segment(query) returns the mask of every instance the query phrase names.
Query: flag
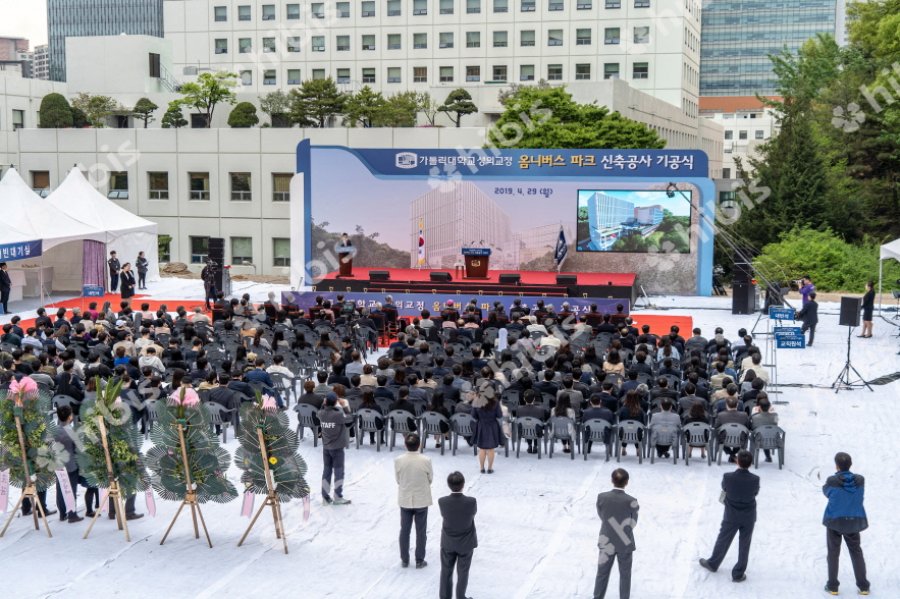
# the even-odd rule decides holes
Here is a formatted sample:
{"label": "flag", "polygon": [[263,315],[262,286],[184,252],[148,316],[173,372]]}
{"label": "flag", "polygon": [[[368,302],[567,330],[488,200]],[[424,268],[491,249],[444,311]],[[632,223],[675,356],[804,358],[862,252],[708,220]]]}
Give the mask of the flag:
{"label": "flag", "polygon": [[567,255],[568,249],[565,235],[563,227],[561,225],[554,255],[558,270],[560,268]]}
{"label": "flag", "polygon": [[421,266],[425,265],[426,260],[425,249],[425,245],[424,220],[420,218],[419,223],[418,239],[417,260],[417,264]]}

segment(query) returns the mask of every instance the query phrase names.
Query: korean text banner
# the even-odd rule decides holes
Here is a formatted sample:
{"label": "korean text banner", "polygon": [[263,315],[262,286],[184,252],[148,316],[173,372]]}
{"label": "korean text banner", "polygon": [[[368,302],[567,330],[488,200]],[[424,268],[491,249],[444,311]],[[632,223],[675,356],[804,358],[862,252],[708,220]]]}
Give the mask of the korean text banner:
{"label": "korean text banner", "polygon": [[39,257],[42,255],[42,240],[33,241],[9,244],[4,244],[0,245],[0,261],[13,261]]}

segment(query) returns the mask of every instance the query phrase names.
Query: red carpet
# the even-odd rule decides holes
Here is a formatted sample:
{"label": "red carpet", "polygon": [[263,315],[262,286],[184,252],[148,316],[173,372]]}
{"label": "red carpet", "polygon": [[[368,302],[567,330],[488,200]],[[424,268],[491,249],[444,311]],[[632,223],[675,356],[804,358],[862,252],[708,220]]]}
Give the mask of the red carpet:
{"label": "red carpet", "polygon": [[[457,281],[454,269],[413,269],[353,267],[353,279],[366,280],[370,279],[369,270],[386,270],[390,272],[390,281],[395,282],[400,281],[423,282],[430,282],[430,273],[438,271],[450,272],[451,276]],[[499,284],[500,275],[507,274],[519,274],[523,285],[556,285],[556,272],[546,271],[490,270],[488,279],[457,279],[464,282],[469,281],[473,282],[482,281],[488,283]],[[636,278],[635,273],[590,273],[580,272],[574,273],[562,272],[561,275],[577,275],[579,285],[588,286],[612,285],[617,286],[633,286]],[[328,274],[324,279],[336,279],[339,271],[335,271]]]}
{"label": "red carpet", "polygon": [[[122,300],[120,295],[107,294],[103,297],[81,297],[52,303],[45,306],[48,315],[55,321],[55,313],[58,308],[65,308],[69,310],[76,307],[86,311],[90,303],[96,302],[98,311],[102,308],[105,302],[110,302],[110,309],[118,312]],[[138,311],[143,303],[149,304],[149,309],[154,312],[164,304],[169,312],[174,312],[178,306],[182,306],[191,314],[196,306],[203,308],[205,313],[210,314],[206,311],[203,300],[170,300],[148,299],[140,295],[134,295],[129,301],[133,310]],[[34,325],[35,319],[21,320],[20,326],[24,329]]]}
{"label": "red carpet", "polygon": [[673,314],[662,314],[654,315],[644,314],[640,312],[632,312],[630,315],[634,322],[634,325],[639,329],[645,324],[650,326],[650,331],[659,336],[669,333],[671,326],[676,325],[679,327],[679,334],[686,339],[692,335],[693,323],[693,317]]}

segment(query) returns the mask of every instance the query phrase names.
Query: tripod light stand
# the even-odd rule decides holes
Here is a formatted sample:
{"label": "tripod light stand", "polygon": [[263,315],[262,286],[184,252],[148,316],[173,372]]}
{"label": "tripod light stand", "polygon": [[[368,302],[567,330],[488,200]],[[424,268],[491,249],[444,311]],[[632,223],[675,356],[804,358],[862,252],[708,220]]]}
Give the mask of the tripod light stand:
{"label": "tripod light stand", "polygon": [[[832,387],[837,394],[841,389],[850,390],[861,387],[865,387],[874,392],[872,388],[851,363],[851,334],[854,327],[847,325],[847,355],[846,362],[841,372],[832,384]],[[856,375],[856,380],[851,379],[851,373]]]}

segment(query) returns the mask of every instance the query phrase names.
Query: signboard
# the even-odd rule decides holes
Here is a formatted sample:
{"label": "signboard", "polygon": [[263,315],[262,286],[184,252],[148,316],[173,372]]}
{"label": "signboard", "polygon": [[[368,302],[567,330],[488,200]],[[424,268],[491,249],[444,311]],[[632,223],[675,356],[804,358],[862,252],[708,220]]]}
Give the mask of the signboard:
{"label": "signboard", "polygon": [[105,293],[105,288],[101,285],[84,285],[82,289],[82,297],[104,297]]}
{"label": "signboard", "polygon": [[795,320],[795,310],[789,307],[775,306],[770,306],[768,315],[770,320],[787,320],[791,321]]}
{"label": "signboard", "polygon": [[9,244],[0,244],[0,261],[13,261],[38,257],[42,255],[42,241],[38,240]]}
{"label": "signboard", "polygon": [[781,349],[801,349],[805,348],[805,338],[801,327],[775,327],[774,332],[776,343],[776,348]]}
{"label": "signboard", "polygon": [[462,255],[467,256],[491,256],[491,248],[484,248],[464,247],[461,251]]}

